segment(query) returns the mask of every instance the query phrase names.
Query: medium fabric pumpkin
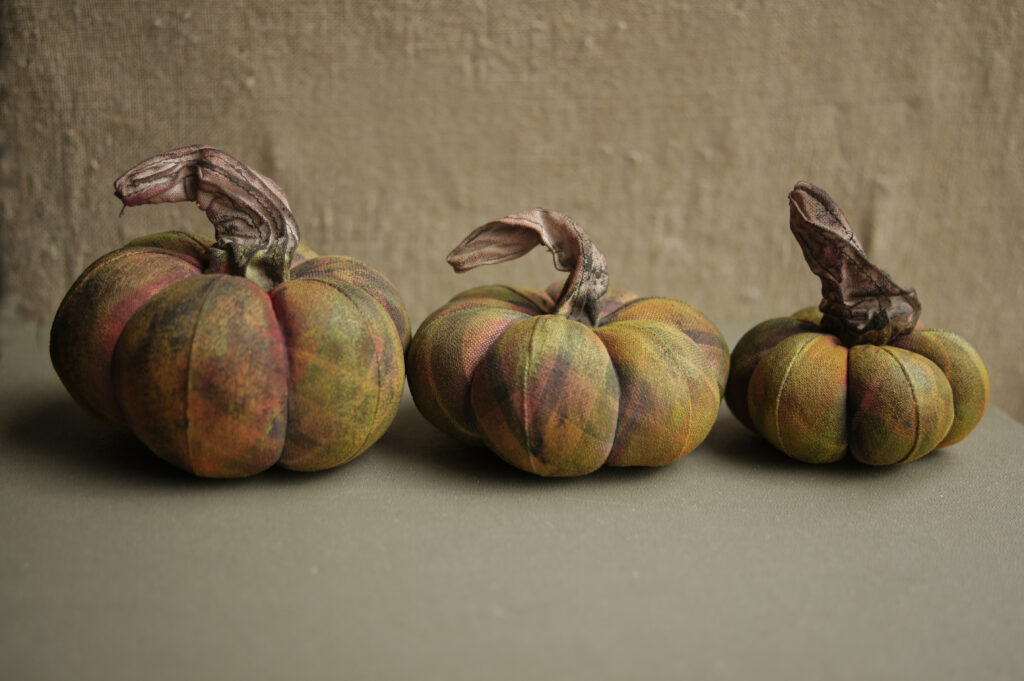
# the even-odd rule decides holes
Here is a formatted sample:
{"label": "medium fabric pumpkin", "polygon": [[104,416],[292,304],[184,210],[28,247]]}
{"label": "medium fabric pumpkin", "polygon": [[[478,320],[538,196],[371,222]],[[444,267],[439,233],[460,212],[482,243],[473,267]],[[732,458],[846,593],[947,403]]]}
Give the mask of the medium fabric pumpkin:
{"label": "medium fabric pumpkin", "polygon": [[725,400],[736,417],[790,457],[813,463],[833,462],[849,454],[866,464],[883,465],[911,461],[963,439],[981,420],[989,398],[989,377],[980,356],[962,337],[948,331],[922,328],[918,322],[920,307],[915,290],[897,287],[888,275],[869,262],[837,204],[822,189],[800,182],[790,194],[791,227],[813,272],[821,279],[823,299],[819,309],[807,308],[787,317],[767,320],[748,331],[735,346]]}
{"label": "medium fabric pumpkin", "polygon": [[621,289],[609,289],[603,256],[569,217],[538,208],[480,226],[447,257],[457,272],[519,257],[540,243],[553,253],[556,269],[572,272],[563,286],[553,285],[545,291],[526,287],[486,286],[464,291],[429,316],[415,333],[407,359],[411,395],[422,414],[440,430],[467,443],[482,443],[517,468],[543,476],[579,476],[603,466],[661,466],[677,460],[705,439],[716,418],[728,372],[729,352],[721,333],[702,313],[682,301],[653,297],[642,298]]}
{"label": "medium fabric pumpkin", "polygon": [[224,153],[208,147],[192,146],[161,154],[132,168],[115,182],[116,193],[126,206],[176,201],[195,201],[215,225],[217,240],[179,231],[141,237],[98,259],[75,281],[58,309],[51,331],[51,361],[74,400],[107,421],[132,432],[161,458],[205,478],[253,475],[275,464],[295,470],[319,470],[343,464],[364,451],[383,434],[397,412],[404,381],[404,351],[409,341],[409,322],[396,289],[384,276],[355,258],[318,255],[298,241],[297,228],[283,192],[273,182]]}

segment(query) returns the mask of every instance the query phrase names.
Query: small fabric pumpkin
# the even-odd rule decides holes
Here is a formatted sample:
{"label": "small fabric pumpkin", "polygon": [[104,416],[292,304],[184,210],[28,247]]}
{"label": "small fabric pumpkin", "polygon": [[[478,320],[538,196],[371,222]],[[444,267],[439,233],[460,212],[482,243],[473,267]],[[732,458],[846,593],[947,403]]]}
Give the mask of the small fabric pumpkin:
{"label": "small fabric pumpkin", "polygon": [[397,292],[384,276],[355,258],[317,255],[298,241],[298,230],[284,194],[274,182],[210,146],[191,146],[158,155],[133,167],[114,183],[124,206],[194,200],[215,226],[216,239],[178,231],[141,237],[96,260],[72,286],[58,309],[51,331],[51,358],[57,373],[75,400],[98,416],[133,433],[162,459],[202,477],[250,476],[276,464],[296,470],[318,470],[340,465],[362,453],[383,434],[397,412],[404,381],[404,351],[409,341],[409,322]]}
{"label": "small fabric pumpkin", "polygon": [[788,455],[804,462],[834,462],[848,453],[866,464],[883,465],[915,460],[936,449],[962,441],[981,419],[989,398],[989,377],[979,354],[961,337],[948,331],[923,328],[917,323],[921,308],[915,290],[898,287],[887,274],[870,263],[837,204],[823,190],[802,181],[790,192],[791,228],[813,273],[821,279],[823,299],[818,309],[806,308],[788,317],[766,320],[746,333],[733,350],[726,402],[737,418]]}
{"label": "small fabric pumpkin", "polygon": [[688,453],[706,437],[717,416],[729,362],[728,348],[719,330],[693,306],[670,298],[639,297],[625,290],[609,289],[604,257],[568,216],[535,208],[487,224],[472,232],[447,258],[457,272],[514,259],[541,243],[553,254],[555,268],[571,273],[563,286],[553,285],[546,290],[506,286],[485,286],[464,291],[429,316],[415,333],[408,356],[409,387],[420,413],[441,430],[467,443],[482,443],[515,467],[543,476],[579,476],[603,466],[662,466]]}

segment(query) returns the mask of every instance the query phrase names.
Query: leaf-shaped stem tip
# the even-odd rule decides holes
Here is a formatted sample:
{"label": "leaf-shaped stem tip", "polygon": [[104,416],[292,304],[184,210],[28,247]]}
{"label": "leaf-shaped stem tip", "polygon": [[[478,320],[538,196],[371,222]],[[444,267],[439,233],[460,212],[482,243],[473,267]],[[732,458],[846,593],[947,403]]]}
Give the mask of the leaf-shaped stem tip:
{"label": "leaf-shaped stem tip", "polygon": [[537,208],[516,213],[480,226],[469,235],[448,255],[447,262],[459,273],[484,265],[496,264],[520,257],[541,244],[552,253],[555,269],[571,272],[555,305],[554,312],[593,326],[597,325],[600,309],[598,302],[607,290],[608,282],[605,259],[586,233],[564,214],[541,208]]}
{"label": "leaf-shaped stem tip", "polygon": [[789,195],[791,230],[799,243],[810,269],[821,280],[823,300],[819,306],[823,314],[822,328],[838,336],[846,346],[868,343],[881,345],[913,330],[920,314],[921,308],[915,290],[898,287],[886,272],[871,263],[851,230],[843,212],[824,190],[805,182],[799,182]]}
{"label": "leaf-shaped stem tip", "polygon": [[298,229],[284,193],[275,182],[223,152],[208,146],[196,145],[177,149],[149,158],[130,169],[115,181],[115,195],[127,206],[170,202],[195,201],[215,227],[216,245],[210,249],[211,262],[210,269],[245,276],[267,289],[287,279],[293,253],[298,243]]}

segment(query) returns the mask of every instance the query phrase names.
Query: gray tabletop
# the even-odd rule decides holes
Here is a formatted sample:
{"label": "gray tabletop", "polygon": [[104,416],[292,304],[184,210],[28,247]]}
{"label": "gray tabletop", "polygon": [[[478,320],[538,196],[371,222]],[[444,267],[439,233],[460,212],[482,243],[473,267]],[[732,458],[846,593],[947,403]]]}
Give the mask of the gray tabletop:
{"label": "gray tabletop", "polygon": [[[392,428],[368,453],[342,468],[316,475],[274,470],[243,481],[202,481],[168,467],[132,439],[90,419],[72,403],[49,367],[46,329],[7,323],[0,332],[0,528],[0,676],[11,679],[656,679],[1024,679],[1024,427],[994,406],[968,440],[909,465],[877,469],[846,462],[818,468],[789,461],[747,431],[724,409],[708,440],[681,461],[658,470],[605,470],[577,480],[546,480],[519,473],[486,452],[460,446],[434,430],[406,399]],[[724,328],[733,343],[744,325]]]}

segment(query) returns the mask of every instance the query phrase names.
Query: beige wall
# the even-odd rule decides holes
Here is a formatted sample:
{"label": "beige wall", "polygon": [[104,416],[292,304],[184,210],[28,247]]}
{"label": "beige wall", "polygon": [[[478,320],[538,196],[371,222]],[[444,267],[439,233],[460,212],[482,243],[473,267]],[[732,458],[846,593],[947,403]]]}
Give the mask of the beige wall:
{"label": "beige wall", "polygon": [[787,191],[801,178],[821,185],[843,206],[869,254],[901,284],[918,288],[927,324],[957,330],[975,344],[991,368],[995,404],[1024,419],[1024,364],[1020,360],[1024,208],[1024,4],[1018,1],[954,2],[661,1],[562,3],[534,0],[494,2],[67,2],[7,0],[2,15],[2,312],[48,322],[68,284],[91,260],[134,236],[166,228],[207,229],[202,213],[181,205],[121,210],[110,185],[119,172],[152,153],[195,142],[216,145],[278,180],[289,196],[305,240],[322,252],[355,254],[388,274],[406,297],[414,324],[458,290],[489,281],[543,285],[555,278],[546,254],[456,277],[443,257],[470,229],[490,219],[538,204],[574,215],[606,252],[613,284],[688,300],[716,320],[766,319],[818,301],[818,288],[788,230]]}

